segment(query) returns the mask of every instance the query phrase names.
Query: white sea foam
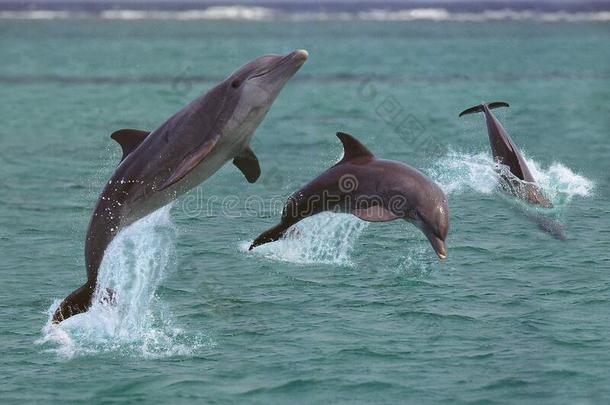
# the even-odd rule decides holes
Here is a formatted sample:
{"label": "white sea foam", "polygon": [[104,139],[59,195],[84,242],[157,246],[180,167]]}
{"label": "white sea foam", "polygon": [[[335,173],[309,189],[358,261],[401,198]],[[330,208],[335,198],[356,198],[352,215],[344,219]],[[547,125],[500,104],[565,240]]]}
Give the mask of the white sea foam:
{"label": "white sea foam", "polygon": [[561,198],[570,200],[576,196],[586,197],[590,195],[594,187],[593,182],[581,175],[575,173],[570,169],[562,164],[557,162],[553,163],[546,169],[542,167],[534,160],[524,156],[531,172],[536,181],[551,198],[555,200]]}
{"label": "white sea foam", "polygon": [[[524,155],[527,164],[536,182],[542,189],[544,193],[553,203],[552,209],[538,207],[527,203],[517,198],[508,197],[503,193],[497,194],[508,202],[537,224],[541,229],[559,239],[566,239],[563,223],[563,217],[568,206],[572,199],[577,196],[586,197],[592,192],[594,185],[592,181],[575,173],[561,163],[553,163],[547,169],[537,162]],[[493,160],[490,152],[472,153],[465,153],[450,151],[447,155],[440,159],[428,170],[428,174],[436,181],[447,194],[456,194],[473,191],[483,194],[490,194],[501,189],[500,185],[505,184],[499,174],[500,172],[513,177],[513,181],[521,181],[512,175],[507,167],[497,165]]]}
{"label": "white sea foam", "polygon": [[495,190],[498,184],[498,177],[496,172],[494,163],[489,152],[471,153],[464,153],[453,151],[449,151],[447,155],[438,160],[427,172],[441,187],[446,194],[460,193],[472,190],[484,194],[489,194]]}
{"label": "white sea foam", "polygon": [[272,9],[261,7],[231,6],[216,6],[201,10],[169,11],[127,10],[109,10],[101,12],[101,18],[107,19],[126,20],[181,20],[185,21],[190,20],[252,20],[256,21],[273,19],[276,13]]}
{"label": "white sea foam", "polygon": [[[211,344],[207,338],[187,336],[180,328],[174,326],[169,312],[155,294],[157,288],[172,268],[175,242],[175,230],[170,217],[170,207],[167,206],[151,214],[124,230],[113,240],[106,253],[98,275],[98,289],[94,295],[93,303],[88,312],[74,316],[57,325],[51,323],[51,316],[61,301],[57,300],[48,310],[48,321],[43,330],[43,336],[38,342],[63,357],[112,351],[147,357],[157,357],[187,355],[204,346]],[[113,303],[103,299],[108,288],[113,291]]]}
{"label": "white sea foam", "polygon": [[74,19],[91,17],[93,15],[89,13],[85,13],[69,11],[47,10],[28,10],[26,11],[0,11],[0,19],[8,19],[31,20],[44,20],[67,19],[75,18]]}
{"label": "white sea foam", "polygon": [[[498,168],[489,151],[474,153],[450,151],[433,165],[427,172],[441,187],[447,194],[474,191],[484,194],[489,194],[495,191],[499,183]],[[553,200],[554,204],[564,204],[576,196],[586,197],[592,192],[594,185],[592,181],[581,175],[577,174],[561,163],[555,162],[546,168],[524,154],[524,158],[537,183],[543,190],[547,196]]]}
{"label": "white sea foam", "polygon": [[364,19],[371,19],[383,21],[412,21],[416,20],[439,21],[470,22],[504,21],[528,21],[551,22],[597,22],[610,21],[610,12],[605,11],[595,12],[574,12],[570,13],[565,11],[543,12],[528,10],[513,10],[509,9],[497,10],[487,10],[480,12],[450,12],[444,9],[416,9],[412,10],[405,10],[385,12],[371,12],[366,14]]}
{"label": "white sea foam", "polygon": [[[355,242],[369,224],[350,214],[341,214],[325,212],[305,219],[294,226],[288,231],[285,237],[275,242],[265,244],[253,249],[251,253],[263,256],[270,259],[301,264],[331,264],[349,266],[354,266],[351,255]],[[240,246],[242,250],[247,250],[251,242],[243,242]]]}
{"label": "white sea foam", "polygon": [[99,12],[58,10],[34,10],[0,11],[0,19],[46,20],[63,19],[96,18],[115,20],[220,20],[265,21],[285,20],[292,21],[407,21],[464,22],[509,21],[567,22],[571,23],[586,22],[610,22],[610,11],[581,11],[577,12],[557,11],[515,10],[510,9],[496,10],[486,10],[478,12],[455,12],[442,8],[419,8],[395,10],[373,9],[353,12],[343,11],[292,11],[256,6],[232,5],[234,6],[214,6],[203,9],[181,10],[104,10]]}

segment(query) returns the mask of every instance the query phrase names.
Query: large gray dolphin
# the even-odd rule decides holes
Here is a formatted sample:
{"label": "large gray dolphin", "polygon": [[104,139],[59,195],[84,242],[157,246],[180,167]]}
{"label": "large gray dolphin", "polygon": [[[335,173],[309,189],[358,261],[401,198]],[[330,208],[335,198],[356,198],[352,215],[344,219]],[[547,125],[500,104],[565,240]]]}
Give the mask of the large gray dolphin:
{"label": "large gray dolphin", "polygon": [[363,145],[349,134],[338,132],[337,135],[344,146],[344,156],[339,162],[324,172],[290,196],[285,204],[280,223],[264,232],[254,240],[249,249],[281,238],[291,226],[305,218],[326,211],[350,213],[366,221],[377,222],[403,219],[413,224],[421,230],[428,239],[437,255],[443,260],[447,254],[445,242],[449,227],[449,212],[446,197],[438,185],[415,169],[400,162],[378,159]]}
{"label": "large gray dolphin", "polygon": [[506,102],[493,102],[481,104],[467,109],[458,114],[460,117],[464,115],[479,112],[484,112],[489,138],[493,156],[497,163],[507,166],[512,174],[522,181],[517,181],[501,173],[502,175],[504,189],[517,196],[533,204],[548,208],[553,206],[552,202],[546,197],[540,187],[536,185],[536,182],[519,150],[501,124],[491,112],[491,109],[502,107],[510,107]]}
{"label": "large gray dolphin", "polygon": [[173,200],[204,181],[230,160],[242,171],[248,182],[254,182],[261,175],[257,158],[249,146],[251,137],[285,84],[296,72],[309,56],[305,50],[298,50],[286,55],[267,55],[256,58],[238,69],[219,84],[194,100],[167,120],[153,132],[125,129],[114,132],[111,137],[119,143],[123,150],[122,160],[100,195],[91,219],[86,238],[85,249],[87,272],[87,282],[68,296],[58,307],[53,317],[53,322],[59,322],[71,316],[85,311],[90,307],[93,294],[96,288],[98,270],[107,247],[113,239],[122,229]]}

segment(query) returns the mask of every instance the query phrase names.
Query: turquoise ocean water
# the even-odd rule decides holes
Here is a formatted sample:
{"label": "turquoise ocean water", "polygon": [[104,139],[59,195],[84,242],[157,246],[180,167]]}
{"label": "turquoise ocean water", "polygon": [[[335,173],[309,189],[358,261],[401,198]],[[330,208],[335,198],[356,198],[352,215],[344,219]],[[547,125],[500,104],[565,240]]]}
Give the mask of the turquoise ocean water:
{"label": "turquoise ocean water", "polygon": [[[609,216],[610,28],[607,22],[473,21],[214,21],[83,19],[0,19],[0,251],[1,255],[0,310],[0,403],[46,402],[349,403],[604,403],[610,396],[610,221]],[[249,184],[230,163],[199,188],[126,230],[108,250],[99,278],[121,296],[116,308],[94,305],[91,311],[53,327],[47,321],[58,302],[85,280],[83,239],[95,199],[120,158],[120,148],[108,136],[123,127],[151,129],[241,64],[263,53],[285,53],[297,48],[309,49],[310,59],[285,88],[256,134],[253,146],[264,170],[257,184]],[[302,223],[292,238],[249,252],[245,248],[254,237],[277,221],[283,199],[342,156],[336,130],[353,133],[381,157],[411,163],[438,182],[448,195],[451,217],[447,261],[440,263],[419,231],[402,221],[367,224],[347,215],[321,215]],[[530,210],[498,192],[482,115],[457,118],[458,112],[481,101],[507,100],[512,106],[496,113],[527,157],[535,175],[557,206],[550,216],[564,225],[566,241],[560,241],[539,230]]]}

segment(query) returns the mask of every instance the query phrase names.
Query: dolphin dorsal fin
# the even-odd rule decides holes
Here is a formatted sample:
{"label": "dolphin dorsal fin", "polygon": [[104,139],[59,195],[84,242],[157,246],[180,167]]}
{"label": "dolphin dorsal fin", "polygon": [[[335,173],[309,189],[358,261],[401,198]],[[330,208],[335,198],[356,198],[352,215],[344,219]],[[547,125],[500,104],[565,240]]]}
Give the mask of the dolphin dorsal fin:
{"label": "dolphin dorsal fin", "polygon": [[139,146],[150,133],[151,132],[133,129],[122,129],[118,130],[111,134],[111,138],[118,142],[121,145],[123,153],[121,160],[122,161],[134,150]]}
{"label": "dolphin dorsal fin", "polygon": [[336,135],[341,141],[343,145],[344,149],[344,155],[339,163],[345,162],[354,159],[364,157],[374,157],[373,153],[368,150],[365,146],[351,135],[343,132],[337,132]]}

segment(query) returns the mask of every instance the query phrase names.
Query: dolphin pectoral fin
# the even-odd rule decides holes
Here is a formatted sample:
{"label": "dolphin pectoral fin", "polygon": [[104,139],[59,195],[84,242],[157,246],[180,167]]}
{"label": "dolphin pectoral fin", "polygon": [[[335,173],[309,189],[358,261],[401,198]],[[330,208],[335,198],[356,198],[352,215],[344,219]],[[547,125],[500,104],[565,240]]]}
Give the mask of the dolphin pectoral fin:
{"label": "dolphin pectoral fin", "polygon": [[58,323],[74,315],[87,311],[91,305],[91,302],[95,287],[87,283],[73,292],[67,297],[61,303],[54,314],[52,320],[53,323]]}
{"label": "dolphin pectoral fin", "polygon": [[188,155],[173,172],[169,178],[163,183],[159,189],[161,191],[166,189],[174,184],[183,178],[189,173],[204,159],[217,143],[220,137],[219,133],[206,141]]}
{"label": "dolphin pectoral fin", "polygon": [[352,211],[352,214],[363,220],[370,222],[382,222],[391,221],[399,218],[399,216],[393,213],[389,210],[379,205],[375,205],[367,208],[358,208]]}
{"label": "dolphin pectoral fin", "polygon": [[121,160],[122,161],[134,150],[139,146],[150,133],[149,131],[145,131],[133,129],[122,129],[112,133],[111,138],[118,142],[121,145],[123,153]]}
{"label": "dolphin pectoral fin", "polygon": [[234,165],[243,173],[249,183],[253,183],[257,180],[261,173],[261,171],[258,160],[252,149],[248,146],[237,156],[233,160]]}

